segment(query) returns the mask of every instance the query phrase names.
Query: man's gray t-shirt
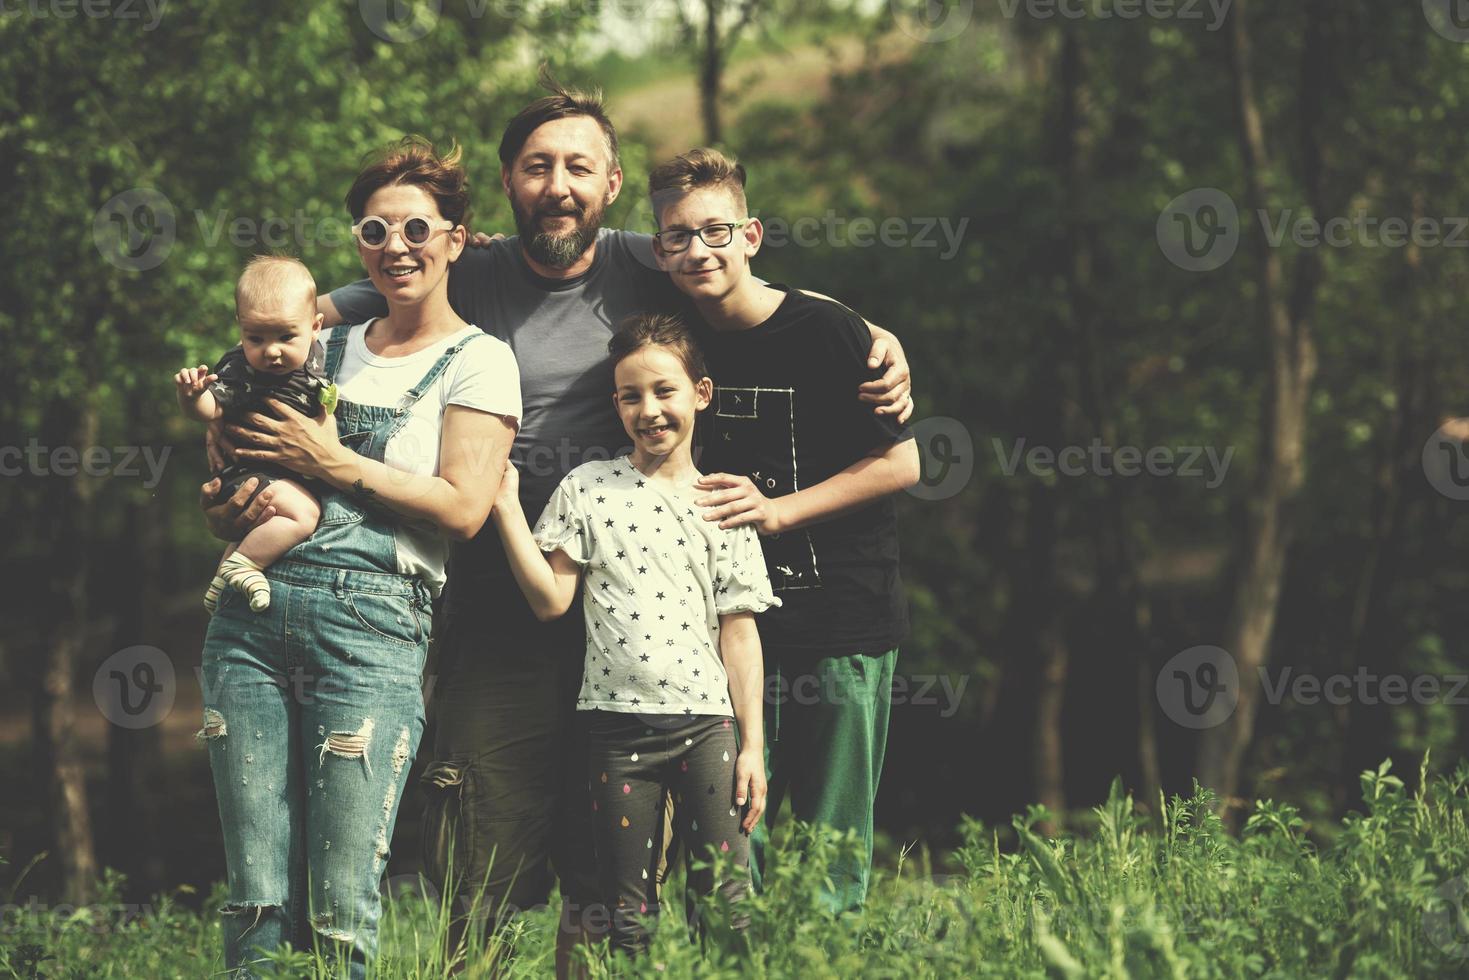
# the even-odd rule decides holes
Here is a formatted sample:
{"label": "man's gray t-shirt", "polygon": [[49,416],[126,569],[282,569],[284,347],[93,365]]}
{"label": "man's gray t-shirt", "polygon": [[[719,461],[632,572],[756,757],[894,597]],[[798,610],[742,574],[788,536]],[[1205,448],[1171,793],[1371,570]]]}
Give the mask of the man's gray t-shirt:
{"label": "man's gray t-shirt", "polygon": [[[615,457],[631,447],[612,403],[613,375],[606,345],[620,318],[637,312],[691,312],[691,306],[653,262],[650,236],[602,228],[591,269],[570,281],[547,279],[534,272],[525,261],[517,235],[481,248],[467,248],[449,272],[449,299],[456,313],[511,346],[519,366],[524,413],[511,455],[521,472],[521,501],[527,515],[540,515],[560,480],[584,462]],[[510,575],[496,531],[488,521],[475,539],[452,549],[449,592],[453,609],[493,606],[498,618],[513,610],[535,623]],[[387,313],[386,303],[368,279],[334,290],[330,296],[345,323],[355,324]],[[497,595],[508,583],[509,595]]]}

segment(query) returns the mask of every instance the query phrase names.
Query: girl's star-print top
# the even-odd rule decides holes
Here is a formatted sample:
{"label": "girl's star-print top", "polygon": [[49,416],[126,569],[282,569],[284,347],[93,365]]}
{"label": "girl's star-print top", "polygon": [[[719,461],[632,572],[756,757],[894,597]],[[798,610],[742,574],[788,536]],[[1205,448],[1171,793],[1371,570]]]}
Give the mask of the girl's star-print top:
{"label": "girl's star-print top", "polygon": [[536,525],[533,535],[543,552],[562,550],[583,568],[583,604],[588,648],[578,709],[640,713],[732,716],[728,683],[718,645],[719,615],[742,611],[761,612],[781,602],[773,594],[757,533],[751,526],[721,531],[716,522],[704,521],[692,503],[696,493],[690,485],[687,497],[673,494],[639,472],[626,457],[581,464],[562,480]]}

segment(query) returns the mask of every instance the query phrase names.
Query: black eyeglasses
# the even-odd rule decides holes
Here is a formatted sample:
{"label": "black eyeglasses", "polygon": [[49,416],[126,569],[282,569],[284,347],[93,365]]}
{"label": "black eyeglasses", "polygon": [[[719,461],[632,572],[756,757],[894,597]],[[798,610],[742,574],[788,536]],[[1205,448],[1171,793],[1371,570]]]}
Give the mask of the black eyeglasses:
{"label": "black eyeglasses", "polygon": [[687,250],[696,234],[706,246],[717,248],[726,247],[733,239],[735,229],[743,227],[748,224],[750,219],[745,219],[735,222],[714,223],[695,230],[674,230],[659,232],[653,236],[664,253],[674,254]]}

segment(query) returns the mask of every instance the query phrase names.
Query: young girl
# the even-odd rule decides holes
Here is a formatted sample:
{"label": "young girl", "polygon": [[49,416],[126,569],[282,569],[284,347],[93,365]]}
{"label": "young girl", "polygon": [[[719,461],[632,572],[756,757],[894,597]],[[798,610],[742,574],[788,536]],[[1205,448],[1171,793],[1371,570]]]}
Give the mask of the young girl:
{"label": "young girl", "polygon": [[508,470],[492,513],[518,583],[538,617],[547,621],[568,611],[582,577],[587,649],[578,709],[587,712],[588,766],[600,883],[611,912],[613,945],[630,953],[647,947],[649,926],[658,911],[654,885],[662,846],[664,800],[673,793],[678,832],[690,858],[705,858],[710,847],[730,858],[737,875],[716,884],[711,869],[689,870],[689,888],[702,895],[718,889],[734,901],[748,890],[748,833],[760,822],[766,794],[761,704],[763,669],[754,615],[779,603],[772,592],[757,536],[751,528],[724,530],[699,518],[692,503],[699,474],[692,463],[690,443],[697,413],[709,405],[713,386],[691,335],[675,317],[637,314],[622,321],[608,346],[614,364],[614,403],[634,447],[630,456],[585,463],[561,482],[532,534],[520,507],[513,467]]}

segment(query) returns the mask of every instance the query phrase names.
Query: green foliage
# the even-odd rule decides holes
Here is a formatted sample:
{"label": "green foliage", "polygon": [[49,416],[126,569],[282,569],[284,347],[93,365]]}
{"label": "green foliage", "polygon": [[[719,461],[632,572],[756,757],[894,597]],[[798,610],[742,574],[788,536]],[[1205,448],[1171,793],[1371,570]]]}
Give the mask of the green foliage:
{"label": "green foliage", "polygon": [[[604,950],[590,950],[590,975],[660,978],[1020,977],[1201,978],[1344,976],[1392,978],[1463,973],[1469,954],[1469,929],[1458,903],[1469,864],[1469,768],[1425,784],[1412,796],[1386,766],[1362,775],[1363,812],[1346,818],[1334,844],[1318,854],[1291,807],[1258,802],[1238,838],[1227,833],[1215,816],[1213,796],[1203,789],[1167,802],[1158,820],[1145,818],[1116,781],[1090,836],[1045,840],[1030,830],[1038,814],[1014,819],[1021,849],[1002,853],[983,824],[966,820],[956,874],[934,875],[926,865],[915,873],[900,856],[896,873],[878,875],[864,912],[837,916],[824,910],[819,898],[832,859],[858,841],[803,826],[775,842],[765,892],[737,905],[748,924],[743,933],[729,930],[730,907],[717,899],[702,900],[699,914],[711,927],[703,945],[692,943],[681,910],[682,874],[675,875],[665,892],[665,909],[648,955],[632,962],[609,960]],[[8,929],[0,966],[6,976],[196,976],[219,968],[218,890],[201,915],[183,910],[174,897],[159,898],[141,915],[120,923],[89,911],[27,919]],[[410,980],[443,976],[459,962],[469,977],[482,976],[488,962],[482,943],[448,958],[440,947],[449,909],[441,902],[409,890],[386,904],[376,977]],[[530,911],[494,938],[494,949],[511,953],[510,976],[548,976],[554,954],[556,919],[554,908]],[[327,977],[332,969],[330,951],[281,951],[270,956],[273,975]],[[103,904],[115,900],[122,882],[113,876],[103,883]]]}

